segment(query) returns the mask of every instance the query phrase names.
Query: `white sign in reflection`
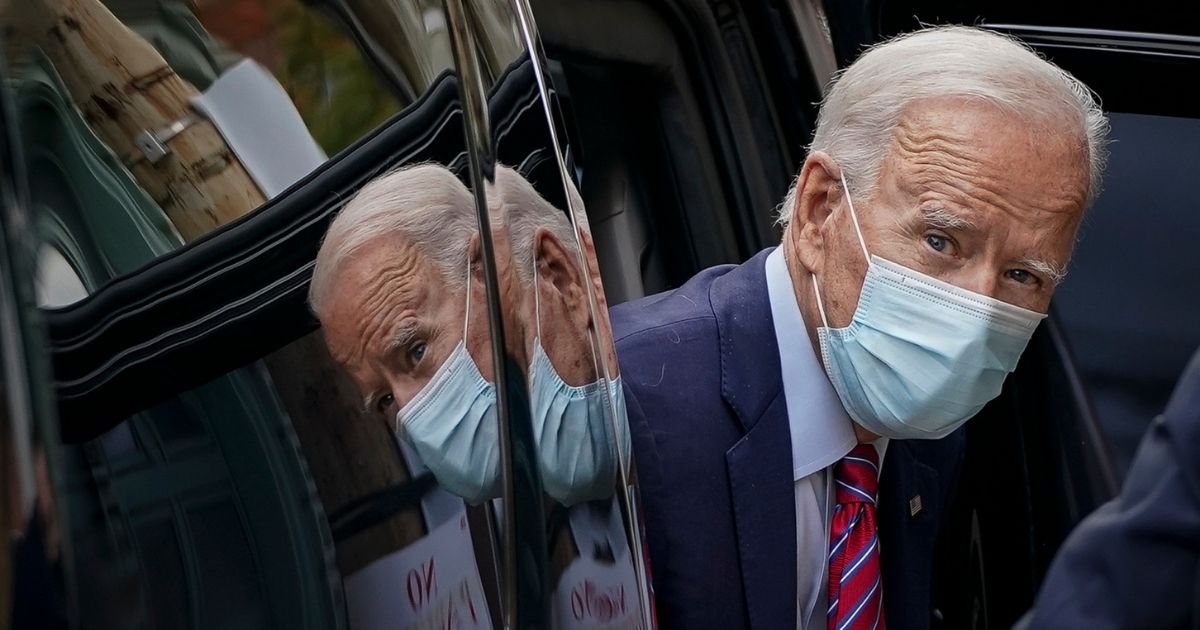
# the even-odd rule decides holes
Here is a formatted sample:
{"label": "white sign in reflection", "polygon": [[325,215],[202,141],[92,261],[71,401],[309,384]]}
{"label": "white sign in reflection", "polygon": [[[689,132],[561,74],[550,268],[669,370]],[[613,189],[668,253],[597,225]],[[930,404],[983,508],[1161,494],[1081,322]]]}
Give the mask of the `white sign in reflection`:
{"label": "white sign in reflection", "polygon": [[612,500],[583,503],[572,507],[569,512],[569,525],[572,537],[580,554],[566,569],[558,582],[554,604],[556,628],[575,630],[598,628],[642,629],[637,578],[622,524],[619,506],[615,496]]}
{"label": "white sign in reflection", "polygon": [[211,121],[267,199],[273,198],[323,163],[327,157],[313,138],[287,92],[267,70],[251,59],[244,59],[227,70],[202,94],[192,98],[192,106]]}
{"label": "white sign in reflection", "polygon": [[430,533],[408,547],[384,557],[347,577],[344,583],[351,626],[355,630],[424,630],[428,629],[491,630],[492,626],[474,553],[465,507],[461,502],[459,514],[434,528]]}

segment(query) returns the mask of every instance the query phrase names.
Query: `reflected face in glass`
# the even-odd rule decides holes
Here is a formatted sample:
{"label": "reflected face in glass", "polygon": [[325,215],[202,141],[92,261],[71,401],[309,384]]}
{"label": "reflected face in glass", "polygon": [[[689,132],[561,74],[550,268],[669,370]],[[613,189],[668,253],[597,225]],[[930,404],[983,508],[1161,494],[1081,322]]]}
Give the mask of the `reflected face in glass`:
{"label": "reflected face in glass", "polygon": [[[578,238],[565,211],[557,208],[542,197],[530,182],[509,167],[499,167],[489,198],[494,225],[499,226],[493,237],[497,247],[498,267],[508,282],[505,301],[516,314],[517,325],[510,328],[522,331],[519,353],[527,366],[532,362],[535,343],[538,339],[555,369],[568,385],[579,386],[593,382],[599,377],[588,331],[595,326],[608,355],[610,369],[615,370],[616,360],[611,351],[611,335],[594,250],[586,227],[581,225]],[[590,280],[582,271],[579,263],[580,241],[589,260]],[[590,281],[597,304],[597,313],[594,317],[588,305],[586,283]]]}
{"label": "reflected face in glass", "polygon": [[[606,382],[595,352],[593,333],[611,360],[611,336],[606,318],[592,310],[587,291],[593,290],[598,308],[604,308],[598,275],[583,272],[580,243],[584,242],[583,255],[589,254],[590,239],[584,225],[577,232],[566,212],[553,206],[521,175],[508,167],[500,167],[488,195],[494,225],[501,226],[494,235],[499,266],[505,285],[506,316],[517,320],[511,328],[520,331],[521,346],[514,354],[523,359],[527,369],[532,424],[539,467],[546,494],[566,506],[611,496],[618,477],[619,462],[629,450],[622,392],[614,372]],[[588,257],[594,270],[594,258]]]}
{"label": "reflected face in glass", "polygon": [[537,339],[566,384],[577,386],[595,381],[597,376],[587,333],[591,320],[582,276],[571,248],[549,229],[539,226],[533,237],[534,263],[526,273],[532,286],[526,290],[536,292],[527,323],[530,329],[527,341],[532,351],[532,345]]}
{"label": "reflected face in glass", "polygon": [[363,395],[366,410],[392,417],[422,390],[462,340],[481,377],[494,383],[489,341],[477,224],[470,192],[446,167],[436,164],[423,164],[395,170],[368,183],[349,201],[330,226],[316,259],[309,298],[314,312],[321,321],[331,356],[348,372]]}
{"label": "reflected face in glass", "polygon": [[[589,331],[596,329],[602,351],[606,353],[611,378],[617,376],[617,366],[607,314],[594,255],[586,228],[579,229],[584,245],[584,255],[589,258],[590,281],[579,268],[579,247],[571,235],[564,241],[549,224],[537,228],[532,237],[532,254],[535,262],[533,278],[529,279],[536,297],[528,310],[534,334],[538,334],[550,360],[569,385],[581,385],[594,381],[601,376],[593,354],[597,349],[592,346]],[[589,281],[596,301],[595,314],[589,306],[587,292]],[[570,343],[560,343],[558,339],[567,339]]]}
{"label": "reflected face in glass", "polygon": [[381,238],[341,265],[335,276],[328,312],[321,317],[327,344],[334,359],[346,369],[364,396],[364,409],[391,418],[425,386],[463,338],[466,324],[466,347],[483,377],[493,382],[492,358],[488,342],[485,299],[477,265],[472,265],[470,318],[467,322],[467,265],[464,259],[460,281],[453,283],[414,246],[399,242],[400,238]]}

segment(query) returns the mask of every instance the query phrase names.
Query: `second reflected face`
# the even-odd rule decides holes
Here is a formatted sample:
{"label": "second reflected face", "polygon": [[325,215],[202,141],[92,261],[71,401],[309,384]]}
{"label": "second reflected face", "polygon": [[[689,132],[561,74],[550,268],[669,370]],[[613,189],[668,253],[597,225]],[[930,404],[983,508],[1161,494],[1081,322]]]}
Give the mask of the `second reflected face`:
{"label": "second reflected face", "polygon": [[[568,385],[579,386],[595,382],[599,377],[589,333],[592,328],[597,328],[602,346],[607,349],[609,369],[615,377],[616,362],[611,350],[611,338],[595,254],[585,225],[580,227],[578,239],[566,211],[557,208],[540,195],[531,183],[510,167],[497,168],[495,183],[488,192],[499,271],[506,288],[504,300],[510,330],[521,331],[520,335],[510,341],[510,351],[527,366],[532,364],[535,346],[539,342],[556,371]],[[579,249],[580,241],[588,258],[589,275],[580,268]],[[589,307],[587,293],[589,277],[597,307],[596,314]]]}
{"label": "second reflected face", "polygon": [[[480,244],[467,190],[446,168],[429,164],[398,170],[371,183],[350,201],[331,227],[317,260],[310,299],[321,320],[330,354],[345,369],[363,395],[365,409],[394,424],[396,437],[409,443],[443,487],[475,504],[498,495],[499,460],[496,388]],[[529,181],[513,170],[501,166],[487,194],[507,352],[522,369],[530,396],[528,410],[514,417],[531,417],[537,460],[547,494],[566,506],[611,495],[629,441],[602,292],[586,224],[573,225],[568,213],[551,205]],[[612,373],[605,379],[593,348],[596,343],[603,347]],[[598,309],[593,311],[588,292],[592,290]]]}
{"label": "second reflected face", "polygon": [[[519,340],[509,344],[509,352],[525,365],[530,398],[530,411],[538,464],[546,494],[561,504],[570,506],[611,496],[618,478],[619,463],[630,448],[624,413],[623,394],[614,372],[606,380],[594,350],[596,344],[605,349],[612,366],[611,339],[598,277],[585,222],[573,226],[569,214],[546,201],[529,181],[508,167],[499,167],[488,196],[497,260],[504,288],[505,316],[510,330],[519,331]],[[594,312],[587,292],[593,291],[598,309]]]}
{"label": "second reflected face", "polygon": [[427,384],[465,335],[467,350],[483,377],[494,383],[492,358],[488,340],[485,297],[477,262],[472,262],[469,286],[471,306],[468,320],[467,298],[468,261],[463,260],[462,277],[457,282],[447,279],[422,251],[397,239],[380,238],[343,263],[330,294],[328,312],[321,317],[326,340],[334,359],[345,368],[364,395],[365,410],[391,418]]}

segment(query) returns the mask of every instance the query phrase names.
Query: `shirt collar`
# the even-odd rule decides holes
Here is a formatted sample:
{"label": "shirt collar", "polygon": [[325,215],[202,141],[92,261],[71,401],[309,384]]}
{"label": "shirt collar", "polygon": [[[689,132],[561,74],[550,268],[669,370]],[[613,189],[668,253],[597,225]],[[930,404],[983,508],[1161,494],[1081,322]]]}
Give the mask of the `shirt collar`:
{"label": "shirt collar", "polygon": [[794,481],[830,466],[847,454],[858,443],[852,422],[817,359],[795,296],[794,287],[780,246],[768,255],[765,266],[768,293],[779,353],[782,380],[790,428]]}

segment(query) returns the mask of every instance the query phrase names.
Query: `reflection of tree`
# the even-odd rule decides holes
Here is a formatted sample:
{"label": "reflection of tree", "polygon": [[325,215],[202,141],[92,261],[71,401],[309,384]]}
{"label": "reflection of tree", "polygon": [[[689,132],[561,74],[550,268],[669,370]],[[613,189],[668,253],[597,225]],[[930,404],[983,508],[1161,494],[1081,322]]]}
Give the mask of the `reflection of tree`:
{"label": "reflection of tree", "polygon": [[[326,17],[291,0],[208,0],[197,7],[207,31],[230,47],[264,65],[286,89],[311,134],[327,153],[335,153],[357,140],[399,109],[399,105],[384,88],[350,39],[328,21]],[[319,332],[314,332],[263,358],[295,431],[327,514],[334,513],[352,501],[379,490],[408,483],[409,475],[398,455],[388,424],[359,411],[355,386],[329,357]],[[427,532],[419,511],[411,508],[347,539],[336,541],[338,569],[348,575],[423,536]]]}
{"label": "reflection of tree", "polygon": [[39,46],[56,69],[71,98],[94,133],[121,159],[126,160],[135,179],[165,212],[184,239],[191,240],[228,221],[244,215],[262,202],[264,197],[214,126],[203,120],[182,128],[171,141],[169,153],[157,162],[143,157],[134,140],[151,130],[164,129],[185,117],[198,90],[178,76],[164,58],[142,37],[127,28],[97,0],[40,0],[21,4],[12,26]]}
{"label": "reflection of tree", "polygon": [[285,57],[284,66],[275,76],[286,78],[285,85],[313,136],[327,153],[333,153],[347,146],[380,124],[398,110],[398,104],[379,82],[354,45],[346,36],[335,30],[324,18],[293,4],[279,6],[275,21],[283,29],[282,42]]}
{"label": "reflection of tree", "polygon": [[[267,67],[288,92],[314,138],[327,153],[335,153],[360,138],[408,103],[396,101],[395,93],[422,93],[438,75],[453,66],[441,0],[346,0],[341,3],[350,16],[390,66],[394,79],[408,86],[397,91],[387,87],[379,70],[367,63],[352,39],[323,12],[294,0],[195,0],[196,11],[207,31],[233,49]],[[467,6],[480,40],[477,44],[489,83],[523,52],[516,35],[511,7],[506,0],[473,0]]]}
{"label": "reflection of tree", "polygon": [[407,103],[397,103],[372,69],[363,59],[353,42],[324,16],[294,0],[202,0],[197,3],[197,12],[206,30],[229,47],[259,62],[271,72],[289,94],[314,139],[329,154],[336,153],[373,129]]}

